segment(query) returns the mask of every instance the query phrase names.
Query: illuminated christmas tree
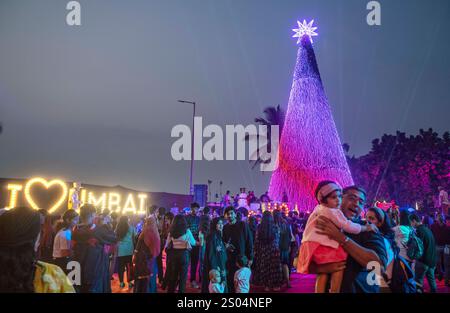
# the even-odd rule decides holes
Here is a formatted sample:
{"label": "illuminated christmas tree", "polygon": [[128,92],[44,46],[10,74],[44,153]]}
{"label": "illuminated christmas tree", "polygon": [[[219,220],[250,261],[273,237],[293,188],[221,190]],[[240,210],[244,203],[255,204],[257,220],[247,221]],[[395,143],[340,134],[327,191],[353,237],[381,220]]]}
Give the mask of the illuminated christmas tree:
{"label": "illuminated christmas tree", "polygon": [[273,172],[270,183],[269,192],[271,199],[281,200],[284,191],[287,195],[291,207],[297,205],[300,211],[312,210],[317,203],[314,196],[314,189],[321,180],[333,180],[344,186],[352,185],[353,181],[336,128],[330,107],[323,87],[312,44],[312,37],[318,34],[314,31],[318,28],[312,26],[313,22],[307,23],[303,20],[303,23],[298,22],[298,29],[293,30],[297,33],[292,37],[297,37],[299,46],[292,87],[279,147],[278,168]]}

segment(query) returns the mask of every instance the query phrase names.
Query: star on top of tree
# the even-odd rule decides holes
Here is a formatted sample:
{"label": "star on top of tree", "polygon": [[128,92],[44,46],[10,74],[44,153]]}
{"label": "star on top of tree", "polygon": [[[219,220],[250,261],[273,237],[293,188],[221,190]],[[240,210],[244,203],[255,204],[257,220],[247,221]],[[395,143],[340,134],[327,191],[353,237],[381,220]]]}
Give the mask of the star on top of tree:
{"label": "star on top of tree", "polygon": [[302,24],[300,21],[297,21],[298,25],[298,29],[294,29],[292,30],[296,33],[293,36],[293,38],[298,37],[297,45],[301,42],[301,38],[305,35],[307,35],[311,41],[311,44],[313,41],[311,36],[315,36],[319,35],[314,31],[318,28],[311,25],[315,22],[312,19],[308,24],[304,19]]}

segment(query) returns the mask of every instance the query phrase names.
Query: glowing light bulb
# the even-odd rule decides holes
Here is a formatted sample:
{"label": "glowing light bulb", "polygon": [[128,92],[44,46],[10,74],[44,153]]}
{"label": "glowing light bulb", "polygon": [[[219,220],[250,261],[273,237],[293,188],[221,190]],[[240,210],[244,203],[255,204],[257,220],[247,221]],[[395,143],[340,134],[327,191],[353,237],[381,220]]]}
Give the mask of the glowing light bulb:
{"label": "glowing light bulb", "polygon": [[8,189],[11,193],[10,194],[10,198],[9,205],[7,208],[7,210],[11,209],[17,206],[17,202],[18,192],[22,190],[22,185],[14,184],[8,184],[7,187],[7,191]]}
{"label": "glowing light bulb", "polygon": [[314,31],[318,28],[311,25],[315,22],[312,19],[308,24],[304,19],[302,24],[300,21],[297,21],[298,25],[298,28],[292,30],[296,33],[293,36],[293,38],[298,38],[297,44],[301,43],[301,39],[304,35],[308,36],[312,44],[313,42],[312,37],[314,36],[318,36],[318,34]]}

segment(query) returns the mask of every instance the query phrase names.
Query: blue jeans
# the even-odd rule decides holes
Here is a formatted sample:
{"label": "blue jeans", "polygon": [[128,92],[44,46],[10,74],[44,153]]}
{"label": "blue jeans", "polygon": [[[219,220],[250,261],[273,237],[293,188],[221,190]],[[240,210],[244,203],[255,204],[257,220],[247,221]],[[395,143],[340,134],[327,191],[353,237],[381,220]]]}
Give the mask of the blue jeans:
{"label": "blue jeans", "polygon": [[197,246],[193,246],[190,252],[190,282],[196,281],[197,268],[199,260],[200,252],[200,248],[202,247]]}
{"label": "blue jeans", "polygon": [[151,276],[149,277],[148,292],[151,293],[157,293],[157,283],[158,269],[158,265],[157,258],[153,258],[153,263],[152,267],[153,269]]}
{"label": "blue jeans", "polygon": [[431,267],[419,261],[416,261],[415,271],[416,279],[417,283],[418,283],[423,286],[424,278],[426,277],[428,281],[430,287],[430,291],[431,293],[435,293],[437,288],[436,283],[435,276],[434,271],[435,273],[435,267]]}
{"label": "blue jeans", "polygon": [[168,293],[174,293],[178,284],[178,293],[184,293],[185,291],[186,283],[188,274],[189,260],[190,254],[187,249],[170,249],[167,253],[167,261],[168,267],[166,273],[168,273]]}
{"label": "blue jeans", "polygon": [[445,254],[445,246],[436,246],[437,258],[437,262],[436,271],[437,275],[444,278],[446,283],[447,285],[450,281],[450,254]]}
{"label": "blue jeans", "polygon": [[134,284],[134,293],[147,293],[149,292],[148,288],[149,286],[149,282],[148,284],[149,279],[147,278],[143,278],[145,279],[135,279]]}

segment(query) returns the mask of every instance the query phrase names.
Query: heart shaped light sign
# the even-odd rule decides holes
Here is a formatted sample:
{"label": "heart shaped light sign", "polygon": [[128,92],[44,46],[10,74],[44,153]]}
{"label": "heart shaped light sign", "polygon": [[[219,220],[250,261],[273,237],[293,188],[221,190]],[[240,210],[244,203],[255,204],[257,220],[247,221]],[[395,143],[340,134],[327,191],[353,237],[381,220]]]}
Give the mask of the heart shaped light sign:
{"label": "heart shaped light sign", "polygon": [[58,186],[62,189],[59,197],[55,204],[48,209],[48,213],[52,213],[65,202],[68,192],[67,185],[61,180],[56,179],[49,181],[41,177],[37,177],[29,180],[26,185],[24,190],[25,194],[25,198],[32,208],[38,211],[40,208],[33,199],[31,194],[31,190],[34,184],[39,184],[43,185],[46,189],[50,189],[54,186]]}

